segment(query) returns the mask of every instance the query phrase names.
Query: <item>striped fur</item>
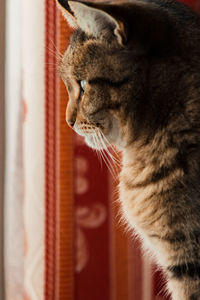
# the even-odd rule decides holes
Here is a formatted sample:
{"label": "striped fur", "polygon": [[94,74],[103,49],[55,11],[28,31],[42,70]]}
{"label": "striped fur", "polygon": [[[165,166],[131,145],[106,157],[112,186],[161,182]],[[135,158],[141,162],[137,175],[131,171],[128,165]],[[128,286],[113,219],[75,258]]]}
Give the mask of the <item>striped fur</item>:
{"label": "striped fur", "polygon": [[[123,214],[130,227],[141,237],[145,249],[150,253],[165,272],[168,279],[168,289],[172,294],[173,300],[191,300],[200,299],[200,18],[187,7],[173,0],[138,0],[120,4],[73,4],[65,5],[66,1],[58,1],[64,10],[68,10],[67,21],[71,17],[76,30],[72,36],[70,45],[64,54],[58,70],[69,92],[69,101],[66,113],[66,120],[75,131],[85,137],[86,143],[91,147],[99,150],[106,163],[110,164],[108,157],[112,157],[107,147],[115,146],[122,151],[123,157],[119,188]],[[80,84],[82,80],[86,81],[84,91]],[[89,17],[88,24],[86,16],[88,11]],[[115,169],[110,165],[111,171]]]}

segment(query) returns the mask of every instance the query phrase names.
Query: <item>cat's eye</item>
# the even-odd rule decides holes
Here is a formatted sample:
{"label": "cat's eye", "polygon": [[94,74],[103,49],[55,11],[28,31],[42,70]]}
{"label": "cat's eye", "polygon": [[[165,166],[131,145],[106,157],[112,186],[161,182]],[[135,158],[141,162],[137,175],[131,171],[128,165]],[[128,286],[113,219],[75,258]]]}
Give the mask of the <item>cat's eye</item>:
{"label": "cat's eye", "polygon": [[80,83],[82,90],[85,91],[87,83],[87,81],[85,80],[81,80]]}

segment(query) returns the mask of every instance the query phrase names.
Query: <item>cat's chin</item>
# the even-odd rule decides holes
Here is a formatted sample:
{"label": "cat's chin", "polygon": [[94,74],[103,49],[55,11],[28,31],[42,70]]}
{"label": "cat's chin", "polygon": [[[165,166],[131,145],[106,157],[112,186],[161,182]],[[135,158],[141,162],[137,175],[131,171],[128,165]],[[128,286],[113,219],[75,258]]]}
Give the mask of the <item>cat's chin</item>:
{"label": "cat's chin", "polygon": [[100,144],[99,145],[96,141],[95,144],[92,137],[85,137],[85,142],[87,145],[88,146],[93,149],[100,150],[106,149],[107,148],[105,145],[105,147]]}

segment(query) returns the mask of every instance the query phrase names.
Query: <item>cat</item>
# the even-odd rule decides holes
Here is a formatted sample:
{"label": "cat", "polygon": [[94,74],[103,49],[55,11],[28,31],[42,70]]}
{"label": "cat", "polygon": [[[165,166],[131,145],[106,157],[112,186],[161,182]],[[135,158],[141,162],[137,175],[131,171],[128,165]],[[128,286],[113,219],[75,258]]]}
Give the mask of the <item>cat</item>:
{"label": "cat", "polygon": [[69,46],[63,56],[58,70],[68,90],[69,100],[66,112],[66,121],[75,132],[84,137],[87,144],[92,148],[101,150],[113,145],[122,152],[122,167],[119,188],[123,214],[130,225],[140,236],[145,249],[151,253],[166,274],[168,290],[174,300],[200,300],[200,17],[188,7],[173,0],[136,0],[124,2],[103,3],[57,0],[58,5],[70,26],[74,29]]}

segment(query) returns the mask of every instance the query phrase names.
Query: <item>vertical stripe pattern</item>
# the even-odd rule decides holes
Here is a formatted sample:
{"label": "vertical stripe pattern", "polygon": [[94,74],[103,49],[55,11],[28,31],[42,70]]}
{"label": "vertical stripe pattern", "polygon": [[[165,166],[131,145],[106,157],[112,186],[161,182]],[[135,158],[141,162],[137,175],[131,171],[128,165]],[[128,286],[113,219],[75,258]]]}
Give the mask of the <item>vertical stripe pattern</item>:
{"label": "vertical stripe pattern", "polygon": [[[57,246],[57,290],[56,299],[63,300],[74,300],[74,268],[75,254],[74,237],[75,239],[74,230],[75,225],[74,200],[74,136],[72,130],[67,125],[65,119],[65,113],[68,96],[66,89],[62,81],[58,78],[59,89],[58,106],[59,104],[57,125],[58,127],[57,131],[58,141],[58,155],[57,159],[58,163],[58,188],[57,211],[57,221],[56,223],[58,235],[56,248]],[[70,34],[70,30],[61,14],[58,18],[59,33],[57,40],[58,46],[55,47],[62,53],[63,53],[67,46],[67,38]]]}
{"label": "vertical stripe pattern", "polygon": [[45,213],[46,211],[45,220],[45,283],[44,290],[45,300],[54,300],[56,293],[56,273],[57,267],[56,254],[56,245],[57,233],[56,228],[57,202],[57,162],[56,158],[57,154],[57,107],[56,102],[57,98],[56,96],[57,86],[56,73],[51,66],[56,64],[56,57],[52,53],[52,44],[56,45],[57,22],[55,1],[45,0],[45,26],[46,30],[45,37]]}
{"label": "vertical stripe pattern", "polygon": [[45,201],[44,197],[45,191],[44,187],[45,185],[45,163],[44,159],[45,155],[44,150],[45,133],[44,130],[45,126],[44,79],[44,40],[45,34],[44,11],[44,2],[39,0],[31,1],[23,0],[22,10],[23,14],[23,51],[22,55],[23,65],[22,69],[23,79],[21,83],[23,91],[23,106],[21,105],[22,110],[24,106],[23,129],[23,149],[24,181],[23,193],[24,191],[23,207],[25,242],[24,265],[24,293],[29,300],[43,300],[44,288],[44,230],[45,212],[44,207]]}

